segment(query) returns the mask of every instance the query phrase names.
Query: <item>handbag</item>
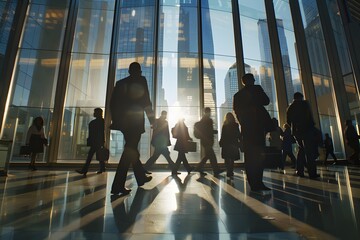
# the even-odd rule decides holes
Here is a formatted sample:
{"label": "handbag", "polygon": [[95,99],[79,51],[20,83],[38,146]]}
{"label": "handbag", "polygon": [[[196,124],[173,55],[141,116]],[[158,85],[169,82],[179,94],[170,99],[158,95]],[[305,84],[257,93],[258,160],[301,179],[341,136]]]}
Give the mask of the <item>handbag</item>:
{"label": "handbag", "polygon": [[108,149],[105,147],[101,147],[96,153],[96,159],[99,161],[104,161],[102,162],[108,161],[109,157],[110,154]]}
{"label": "handbag", "polygon": [[31,149],[29,145],[24,145],[20,147],[20,149],[19,154],[25,156],[27,156],[31,154]]}
{"label": "handbag", "polygon": [[189,152],[196,152],[197,150],[197,143],[192,141],[187,141],[186,146],[186,151]]}

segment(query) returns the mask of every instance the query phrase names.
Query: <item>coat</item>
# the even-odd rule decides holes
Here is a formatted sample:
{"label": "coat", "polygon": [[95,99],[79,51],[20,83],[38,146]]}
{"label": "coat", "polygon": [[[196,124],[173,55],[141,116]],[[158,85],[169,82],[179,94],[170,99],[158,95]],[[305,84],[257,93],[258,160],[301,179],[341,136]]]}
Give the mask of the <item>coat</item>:
{"label": "coat", "polygon": [[222,147],[221,154],[222,158],[225,159],[239,160],[240,158],[240,152],[239,150],[241,138],[241,134],[239,129],[239,125],[236,123],[231,123],[229,124],[224,124],[222,127],[221,138],[219,142],[221,149]]}
{"label": "coat", "polygon": [[187,145],[189,140],[190,142],[191,138],[189,135],[188,129],[186,125],[183,123],[177,123],[173,129],[172,127],[172,132],[173,138],[176,138],[177,140],[174,147],[174,150],[181,152],[187,153]]}
{"label": "coat", "polygon": [[292,130],[292,134],[296,137],[302,136],[308,132],[313,130],[315,125],[312,114],[310,106],[307,101],[303,100],[294,100],[290,105],[287,110],[287,123],[291,126]]}
{"label": "coat", "polygon": [[42,126],[40,130],[34,125],[33,125],[29,127],[27,134],[26,140],[26,144],[29,145],[30,151],[32,153],[43,153],[44,151],[44,145],[47,145],[47,140],[45,137],[44,130]]}
{"label": "coat", "polygon": [[102,118],[96,118],[89,123],[89,134],[87,140],[87,145],[94,148],[99,148],[103,146],[105,141],[104,132],[104,119]]}
{"label": "coat", "polygon": [[163,148],[171,145],[170,138],[168,122],[166,119],[165,119],[160,118],[156,119],[154,124],[153,127],[153,133],[151,143],[155,148]]}
{"label": "coat", "polygon": [[111,129],[115,130],[119,130],[123,132],[127,131],[131,133],[140,133],[140,134],[145,132],[145,126],[144,111],[146,111],[147,117],[152,125],[154,121],[154,115],[151,102],[146,79],[143,76],[137,77],[131,75],[121,80],[117,81],[110,100],[110,108],[111,116],[112,120]]}
{"label": "coat", "polygon": [[264,124],[264,120],[265,118],[273,124],[264,106],[268,105],[270,101],[268,97],[260,85],[246,85],[234,95],[233,104],[233,108],[235,112],[237,118],[240,124],[243,138],[244,147],[244,151],[247,151],[249,147],[258,146],[265,146],[265,134],[266,130]]}

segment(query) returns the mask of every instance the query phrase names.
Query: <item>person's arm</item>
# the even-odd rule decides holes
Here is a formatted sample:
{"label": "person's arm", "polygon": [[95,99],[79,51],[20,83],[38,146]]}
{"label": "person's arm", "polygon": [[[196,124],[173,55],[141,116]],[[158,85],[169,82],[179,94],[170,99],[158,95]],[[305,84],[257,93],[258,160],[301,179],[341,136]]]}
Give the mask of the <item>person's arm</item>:
{"label": "person's arm", "polygon": [[263,89],[260,85],[254,85],[255,88],[256,86],[256,96],[253,96],[255,101],[260,105],[266,106],[267,105],[270,103],[270,99],[269,98]]}
{"label": "person's arm", "polygon": [[153,125],[155,120],[155,116],[154,112],[152,108],[152,104],[150,98],[150,96],[147,83],[146,78],[142,76],[142,80],[144,83],[144,94],[143,98],[144,102],[143,101],[144,107],[144,109],[146,113],[148,119],[151,125]]}

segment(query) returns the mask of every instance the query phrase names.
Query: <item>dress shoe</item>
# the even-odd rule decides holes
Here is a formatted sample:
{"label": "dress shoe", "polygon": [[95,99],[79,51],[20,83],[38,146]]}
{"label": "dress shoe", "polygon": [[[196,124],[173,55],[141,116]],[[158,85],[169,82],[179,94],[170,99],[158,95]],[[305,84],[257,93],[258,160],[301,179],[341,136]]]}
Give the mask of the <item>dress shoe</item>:
{"label": "dress shoe", "polygon": [[175,176],[182,174],[179,172],[172,172],[172,175]]}
{"label": "dress shoe", "polygon": [[146,170],[144,171],[146,175],[147,173],[149,175],[153,173]]}
{"label": "dress shoe", "polygon": [[194,167],[190,167],[187,171],[189,175],[193,170],[194,172]]}
{"label": "dress shoe", "polygon": [[96,174],[101,174],[106,171],[97,171]]}
{"label": "dress shoe", "polygon": [[111,194],[116,195],[122,194],[120,195],[126,195],[130,193],[131,191],[131,189],[123,188],[123,189],[118,190],[120,191],[111,191]]}
{"label": "dress shoe", "polygon": [[296,171],[295,175],[301,177],[305,177],[304,174],[304,173]]}
{"label": "dress shoe", "polygon": [[233,177],[234,175],[234,173],[233,172],[229,172],[225,175],[228,177]]}
{"label": "dress shoe", "polygon": [[152,180],[152,177],[150,176],[145,176],[143,182],[138,183],[138,186],[142,186],[146,183]]}
{"label": "dress shoe", "polygon": [[81,170],[75,170],[76,172],[83,175],[84,176],[86,176],[87,172],[85,172]]}
{"label": "dress shoe", "polygon": [[219,169],[214,171],[214,176],[217,176],[226,170],[223,169]]}

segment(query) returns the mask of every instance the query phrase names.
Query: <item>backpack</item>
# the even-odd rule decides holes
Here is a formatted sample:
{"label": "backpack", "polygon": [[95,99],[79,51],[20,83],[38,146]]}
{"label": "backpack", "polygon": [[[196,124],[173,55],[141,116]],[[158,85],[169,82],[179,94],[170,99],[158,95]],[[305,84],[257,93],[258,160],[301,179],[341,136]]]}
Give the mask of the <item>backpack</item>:
{"label": "backpack", "polygon": [[194,130],[193,135],[194,133],[195,138],[200,139],[201,139],[202,131],[201,127],[202,129],[201,122],[199,121],[195,123],[194,126]]}

